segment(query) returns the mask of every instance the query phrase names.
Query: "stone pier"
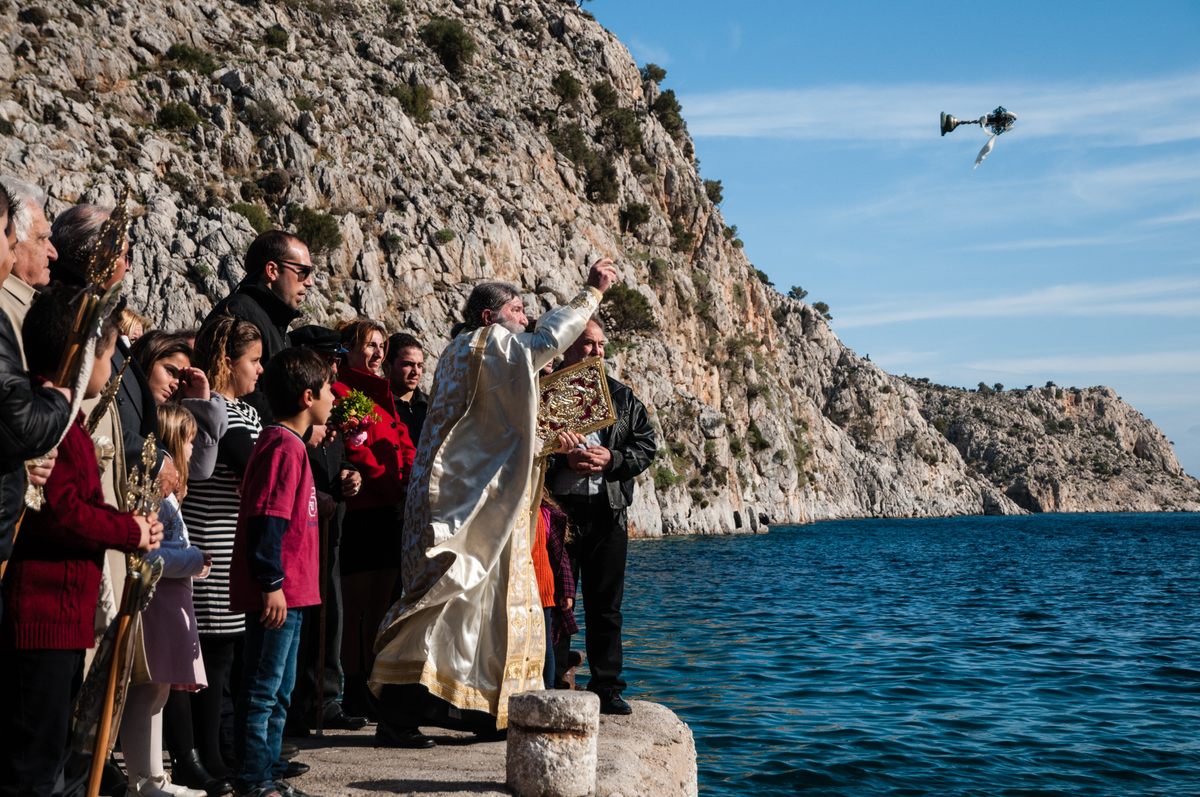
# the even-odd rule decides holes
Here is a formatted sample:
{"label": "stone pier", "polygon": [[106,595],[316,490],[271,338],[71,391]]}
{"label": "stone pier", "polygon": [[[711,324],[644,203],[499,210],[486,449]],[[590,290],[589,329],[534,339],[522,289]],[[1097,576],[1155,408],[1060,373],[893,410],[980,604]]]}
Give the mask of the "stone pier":
{"label": "stone pier", "polygon": [[[424,751],[374,747],[373,725],[360,732],[332,731],[323,737],[297,741],[302,749],[296,759],[312,766],[310,773],[293,781],[298,788],[321,797],[361,796],[387,794],[445,797],[456,795],[507,797],[512,794],[506,786],[506,742],[475,742],[472,735],[426,728],[438,741],[438,746]],[[662,705],[643,701],[630,701],[635,713],[625,717],[601,716],[598,734],[597,797],[694,797],[697,793],[696,754],[692,732],[674,713]]]}

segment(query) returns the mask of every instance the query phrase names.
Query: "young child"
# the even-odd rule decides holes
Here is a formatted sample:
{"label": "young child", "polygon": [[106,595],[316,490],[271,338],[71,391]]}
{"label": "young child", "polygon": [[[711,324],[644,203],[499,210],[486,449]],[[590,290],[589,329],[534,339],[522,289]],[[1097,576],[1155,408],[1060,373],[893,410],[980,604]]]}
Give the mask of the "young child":
{"label": "young child", "polygon": [[568,637],[578,631],[573,612],[576,590],[576,583],[567,551],[568,518],[544,489],[538,514],[536,534],[531,553],[544,612],[546,632],[546,650],[543,676],[545,689],[556,688],[556,668],[555,646],[564,636]]}
{"label": "young child", "polygon": [[293,348],[274,355],[259,381],[276,421],[261,432],[243,478],[231,583],[231,608],[246,612],[243,680],[235,708],[235,745],[241,760],[237,781],[241,793],[258,797],[278,797],[283,793],[304,797],[299,790],[278,783],[287,766],[280,758],[283,730],[295,678],[302,614],[295,609],[320,604],[318,509],[317,498],[304,438],[312,426],[326,424],[333,404],[329,367],[321,356],[308,348]]}
{"label": "young child", "polygon": [[[59,446],[56,464],[45,486],[46,503],[42,510],[26,514],[3,585],[6,610],[0,633],[0,783],[0,794],[51,795],[67,743],[70,716],[83,674],[84,651],[95,643],[93,625],[105,548],[128,552],[157,549],[163,529],[157,520],[120,512],[104,502],[95,450],[80,413]],[[24,321],[25,354],[32,375],[53,376],[66,345],[78,308],[78,289],[57,285],[40,294]],[[115,323],[105,321],[85,396],[98,396],[109,378],[116,337]]]}
{"label": "young child", "polygon": [[159,439],[177,466],[180,488],[164,500],[159,515],[164,528],[162,546],[150,556],[163,560],[163,571],[152,600],[142,614],[144,671],[137,673],[129,689],[119,735],[128,773],[130,797],[207,797],[207,792],[171,783],[163,768],[163,711],[172,688],[191,691],[204,687],[206,682],[192,602],[192,578],[207,577],[212,558],[190,544],[179,506],[187,490],[188,465],[197,431],[196,419],[184,407],[169,403],[158,406],[157,416]]}

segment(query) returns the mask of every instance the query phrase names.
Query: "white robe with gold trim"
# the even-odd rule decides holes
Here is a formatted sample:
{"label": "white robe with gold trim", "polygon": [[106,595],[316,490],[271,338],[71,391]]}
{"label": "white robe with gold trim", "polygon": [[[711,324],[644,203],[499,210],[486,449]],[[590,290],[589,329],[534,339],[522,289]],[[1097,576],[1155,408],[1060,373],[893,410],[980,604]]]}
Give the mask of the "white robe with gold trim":
{"label": "white robe with gold trim", "polygon": [[402,567],[404,595],[383,620],[376,642],[377,655],[370,683],[376,694],[387,684],[421,684],[456,708],[492,713],[499,728],[506,727],[508,696],[541,687],[545,637],[542,608],[531,561],[531,519],[535,503],[533,469],[539,442],[535,441],[539,370],[574,342],[598,307],[601,292],[588,287],[570,303],[542,315],[533,333],[514,334],[497,324],[464,334],[453,340],[439,359],[420,445],[413,466],[405,513]]}

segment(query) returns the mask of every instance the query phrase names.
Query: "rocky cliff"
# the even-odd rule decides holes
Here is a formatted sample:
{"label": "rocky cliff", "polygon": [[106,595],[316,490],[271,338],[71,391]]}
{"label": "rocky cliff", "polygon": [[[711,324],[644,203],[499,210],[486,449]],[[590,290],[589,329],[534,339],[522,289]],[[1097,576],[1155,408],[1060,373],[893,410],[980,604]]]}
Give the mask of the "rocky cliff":
{"label": "rocky cliff", "polygon": [[[418,334],[436,356],[473,281],[487,276],[522,284],[532,308],[544,310],[573,296],[591,258],[616,258],[626,287],[608,302],[613,371],[645,399],[664,444],[658,463],[642,478],[631,520],[641,534],[762,530],[765,524],[872,515],[920,516],[1050,509],[1196,508],[1199,494],[1153,426],[1109,393],[1084,391],[1080,412],[1122,418],[1114,443],[1025,422],[1019,435],[994,400],[928,388],[886,374],[842,345],[819,312],[775,292],[745,256],[718,208],[720,188],[702,180],[675,96],[638,68],[624,46],[573,3],[554,0],[295,0],[150,4],[119,0],[0,0],[0,168],[48,188],[53,212],[80,200],[111,202],[118,183],[132,185],[141,213],[134,230],[131,301],[167,327],[192,326],[241,277],[240,256],[259,227],[288,224],[309,238],[322,271],[306,312],[312,321],[330,323],[362,313]],[[1099,472],[1091,445],[1102,441],[1134,453],[1108,456],[1109,473]]]}

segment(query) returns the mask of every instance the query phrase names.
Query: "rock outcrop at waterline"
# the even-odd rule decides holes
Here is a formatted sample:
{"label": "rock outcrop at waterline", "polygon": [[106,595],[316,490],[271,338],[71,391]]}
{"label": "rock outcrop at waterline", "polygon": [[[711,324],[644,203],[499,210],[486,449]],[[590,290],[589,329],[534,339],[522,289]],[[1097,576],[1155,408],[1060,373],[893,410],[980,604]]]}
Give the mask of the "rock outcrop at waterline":
{"label": "rock outcrop at waterline", "polygon": [[[111,201],[117,184],[130,184],[143,213],[135,226],[130,300],[166,327],[192,326],[241,277],[240,258],[258,226],[291,223],[312,240],[321,272],[307,308],[310,321],[329,323],[362,313],[417,333],[437,356],[471,282],[484,277],[518,281],[533,307],[542,310],[570,298],[590,258],[603,254],[618,259],[627,288],[610,305],[620,349],[610,358],[615,372],[645,400],[663,440],[662,456],[641,483],[631,520],[642,535],[761,530],[764,524],[859,516],[924,516],[1062,508],[1083,509],[1145,508],[1144,478],[1154,481],[1155,507],[1200,507],[1196,481],[1183,475],[1168,446],[1134,468],[1072,464],[1068,437],[1028,428],[1061,446],[1062,456],[1032,466],[1023,484],[979,468],[975,443],[984,440],[1015,459],[1030,458],[1011,424],[948,438],[938,429],[930,391],[883,372],[842,345],[819,312],[777,293],[747,260],[700,175],[674,96],[640,72],[624,45],[571,2],[552,0],[295,0],[150,4],[121,0],[36,0],[7,5],[0,17],[0,167],[49,188],[52,212],[80,200]],[[1154,440],[1157,430],[1142,418],[1144,436]]]}

